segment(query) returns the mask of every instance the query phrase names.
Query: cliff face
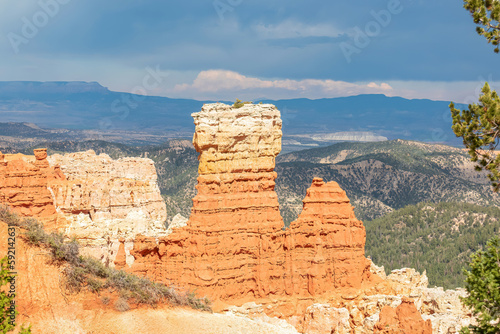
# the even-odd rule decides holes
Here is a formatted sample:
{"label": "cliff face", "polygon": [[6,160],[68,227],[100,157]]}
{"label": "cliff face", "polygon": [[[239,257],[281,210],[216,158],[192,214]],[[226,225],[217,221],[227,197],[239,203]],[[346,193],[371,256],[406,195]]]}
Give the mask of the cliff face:
{"label": "cliff face", "polygon": [[[51,165],[58,165],[68,180],[64,185],[60,184],[50,185],[57,208],[71,220],[81,220],[79,215],[83,213],[89,217],[95,224],[113,220],[135,220],[137,224],[133,227],[137,230],[141,222],[137,222],[137,217],[143,217],[148,220],[163,223],[166,219],[166,209],[158,188],[156,171],[152,160],[140,158],[125,158],[114,160],[105,154],[97,155],[92,151],[67,154],[63,156],[56,154],[48,158]],[[133,214],[134,218],[126,218]],[[126,233],[126,227],[121,232]]]}
{"label": "cliff face", "polygon": [[49,182],[49,190],[52,194],[55,206],[60,213],[66,218],[69,223],[65,228],[65,234],[71,237],[76,237],[86,247],[86,251],[100,258],[106,257],[108,261],[114,261],[120,244],[119,239],[123,241],[127,255],[127,263],[131,264],[133,260],[129,253],[132,246],[132,240],[137,234],[150,235],[161,235],[165,233],[166,207],[161,197],[157,182],[157,177],[153,161],[149,159],[137,158],[125,158],[114,160],[105,154],[96,155],[94,151],[88,151],[61,155],[52,155],[48,159],[51,165],[58,165],[67,178],[67,182]]}
{"label": "cliff face", "polygon": [[48,182],[58,183],[65,180],[64,175],[58,167],[50,167],[48,162],[46,149],[36,149],[34,159],[30,158],[25,160],[17,155],[5,155],[0,152],[0,204],[8,204],[16,213],[26,217],[37,217],[44,222],[46,229],[55,229],[65,222],[57,214],[50,192],[47,188]]}
{"label": "cliff face", "polygon": [[174,282],[216,299],[231,301],[277,296],[317,296],[336,288],[360,288],[363,283],[371,284],[378,280],[369,270],[370,265],[364,256],[365,231],[361,222],[356,219],[348,198],[335,182],[325,183],[320,179],[315,179],[304,200],[304,209],[298,220],[285,230],[274,188],[276,175],[274,171],[275,159],[281,148],[281,121],[279,112],[273,105],[246,105],[241,108],[234,108],[221,104],[211,104],[203,107],[201,112],[193,114],[196,127],[193,143],[199,154],[198,193],[193,200],[192,213],[187,225],[156,241],[152,238],[140,237],[136,239],[131,253],[136,258],[131,270],[167,282]]}

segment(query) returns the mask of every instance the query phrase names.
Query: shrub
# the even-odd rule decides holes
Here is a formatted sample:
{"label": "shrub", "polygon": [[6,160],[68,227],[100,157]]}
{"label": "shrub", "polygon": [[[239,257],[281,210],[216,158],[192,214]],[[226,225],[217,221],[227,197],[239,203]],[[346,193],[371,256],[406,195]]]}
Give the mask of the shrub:
{"label": "shrub", "polygon": [[64,271],[66,278],[66,284],[71,292],[79,292],[83,286],[84,286],[87,279],[87,271],[82,267],[68,266]]}
{"label": "shrub", "polygon": [[247,101],[243,102],[241,100],[237,99],[236,98],[236,102],[233,105],[234,108],[240,108],[244,106],[246,104],[252,104],[252,102],[251,101]]}
{"label": "shrub", "polygon": [[87,277],[86,281],[88,289],[92,292],[96,293],[100,291],[103,288],[104,284],[103,282],[97,279],[91,277]]}
{"label": "shrub", "polygon": [[24,326],[24,324],[23,324],[20,329],[19,334],[30,334],[32,333],[31,331],[31,327],[33,326],[29,325],[26,329]]}
{"label": "shrub", "polygon": [[194,292],[189,292],[187,296],[188,298],[188,303],[192,308],[206,311],[210,311],[211,310],[210,303],[209,299],[205,297],[204,299],[197,298]]}
{"label": "shrub", "polygon": [[493,237],[487,244],[486,250],[480,250],[471,256],[470,271],[465,270],[466,280],[466,289],[469,295],[462,299],[462,303],[472,309],[472,313],[477,319],[478,325],[470,325],[469,328],[462,328],[460,333],[470,333],[470,329],[474,333],[500,333],[500,237]]}
{"label": "shrub", "polygon": [[103,296],[102,298],[101,296],[101,301],[104,305],[108,305],[110,301],[110,298],[107,296]]}
{"label": "shrub", "polygon": [[48,243],[48,237],[47,233],[43,230],[43,225],[39,223],[34,219],[25,219],[21,225],[26,229],[25,236],[29,244],[36,246],[40,246],[43,244]]}
{"label": "shrub", "polygon": [[115,303],[115,309],[121,312],[124,312],[130,310],[130,307],[126,299],[124,298],[119,298]]}
{"label": "shrub", "polygon": [[6,205],[0,205],[0,221],[4,221],[6,223],[10,226],[19,226],[20,222],[20,219],[18,215],[10,211],[9,207]]}
{"label": "shrub", "polygon": [[[0,333],[4,334],[14,329],[14,325],[12,325],[10,315],[9,309],[11,305],[11,301],[13,301],[15,297],[4,291],[0,291]],[[12,278],[9,272],[9,268],[8,259],[9,258],[5,257],[0,260],[0,287],[3,287],[4,285],[8,285]],[[17,311],[15,311],[15,315],[17,315]]]}
{"label": "shrub", "polygon": [[96,276],[100,278],[106,278],[110,276],[110,269],[105,266],[102,262],[97,259],[90,257],[85,257],[81,259],[86,269],[87,269],[88,273]]}
{"label": "shrub", "polygon": [[51,253],[54,261],[61,262],[67,261],[71,264],[76,265],[81,265],[81,260],[79,254],[79,247],[78,242],[74,239],[67,243],[64,242],[64,238],[62,234],[51,233],[48,238],[49,245],[51,248]]}

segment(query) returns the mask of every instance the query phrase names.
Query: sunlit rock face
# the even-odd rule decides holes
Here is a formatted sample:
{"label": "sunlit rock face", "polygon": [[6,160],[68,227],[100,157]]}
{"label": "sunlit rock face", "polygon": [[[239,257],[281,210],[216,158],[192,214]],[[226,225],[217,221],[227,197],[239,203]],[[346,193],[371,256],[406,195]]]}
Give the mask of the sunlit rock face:
{"label": "sunlit rock face", "polygon": [[165,234],[166,207],[159,190],[156,171],[152,160],[141,158],[123,158],[114,160],[105,154],[96,155],[93,150],[85,152],[80,152],[63,155],[55,154],[48,158],[49,164],[59,166],[66,177],[67,182],[48,182],[48,188],[51,193],[58,212],[64,216],[68,223],[63,231],[68,236],[77,238],[88,253],[103,259],[112,264],[115,259],[120,244],[118,239],[123,239],[127,255],[127,263],[132,264],[133,258],[130,254],[133,240],[137,234],[160,236]]}
{"label": "sunlit rock face", "polygon": [[7,205],[11,208],[18,214],[24,217],[36,217],[44,223],[46,229],[53,230],[65,224],[64,219],[57,214],[52,197],[47,187],[49,182],[65,182],[65,178],[58,166],[54,167],[50,167],[47,159],[47,149],[38,149],[34,151],[35,156],[24,156],[20,154],[12,155],[5,155],[0,152],[0,204]]}

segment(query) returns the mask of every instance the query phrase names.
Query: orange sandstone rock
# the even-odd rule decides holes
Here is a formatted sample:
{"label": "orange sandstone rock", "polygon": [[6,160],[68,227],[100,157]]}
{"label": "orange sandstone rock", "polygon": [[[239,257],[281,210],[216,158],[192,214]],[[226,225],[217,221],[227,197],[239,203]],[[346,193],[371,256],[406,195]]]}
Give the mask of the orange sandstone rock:
{"label": "orange sandstone rock", "polygon": [[121,238],[119,241],[120,244],[119,245],[118,251],[116,257],[114,261],[115,267],[117,269],[121,269],[125,267],[126,265],[126,260],[125,243],[125,239]]}
{"label": "orange sandstone rock", "polygon": [[35,166],[39,167],[40,168],[47,168],[49,167],[49,163],[47,160],[47,150],[46,148],[43,148],[39,149],[34,149],[34,153],[36,161],[35,162]]}
{"label": "orange sandstone rock", "polygon": [[369,281],[374,278],[370,271],[370,262],[364,257],[364,249],[366,233],[362,222],[356,219],[350,202],[345,193],[336,182],[325,183],[319,178],[314,178],[312,185],[307,191],[307,195],[303,201],[304,205],[303,209],[297,220],[291,223],[287,239],[287,249],[290,253],[290,264],[294,293],[304,294],[306,290],[311,295],[319,295],[335,288],[360,288],[363,281]]}
{"label": "orange sandstone rock", "polygon": [[374,333],[383,334],[432,334],[432,325],[430,320],[425,321],[423,320],[414,303],[411,299],[404,297],[401,304],[395,309],[388,306],[383,307],[380,313],[380,320],[375,326]]}
{"label": "orange sandstone rock", "polygon": [[5,159],[3,155],[0,164],[0,203],[9,205],[13,210],[22,216],[36,217],[41,219],[44,222],[47,229],[54,229],[64,222],[57,214],[52,197],[47,187],[49,180],[64,180],[64,176],[61,172],[49,167],[46,157],[46,149],[39,149],[35,151],[36,160],[33,164],[20,159]]}

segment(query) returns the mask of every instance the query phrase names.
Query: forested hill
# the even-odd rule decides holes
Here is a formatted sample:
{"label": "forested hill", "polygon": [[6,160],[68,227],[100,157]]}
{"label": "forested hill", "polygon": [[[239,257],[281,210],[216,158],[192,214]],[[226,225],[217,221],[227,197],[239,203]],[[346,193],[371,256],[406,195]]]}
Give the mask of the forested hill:
{"label": "forested hill", "polygon": [[407,267],[414,268],[420,272],[427,271],[430,286],[441,286],[447,288],[463,287],[463,279],[462,270],[470,260],[470,255],[485,245],[493,235],[498,235],[500,228],[500,208],[486,207],[461,203],[421,203],[417,205],[411,205],[369,222],[364,222],[367,233],[365,251],[366,255],[371,257],[375,264],[384,266],[388,274],[393,269]]}

